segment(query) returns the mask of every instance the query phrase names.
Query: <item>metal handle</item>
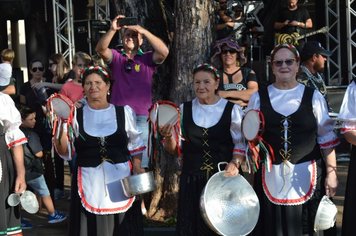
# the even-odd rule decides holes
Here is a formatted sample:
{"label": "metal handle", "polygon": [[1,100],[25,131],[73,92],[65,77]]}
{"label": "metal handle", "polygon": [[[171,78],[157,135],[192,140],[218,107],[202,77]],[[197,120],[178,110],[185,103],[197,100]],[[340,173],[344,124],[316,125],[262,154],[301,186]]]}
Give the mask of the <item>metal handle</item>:
{"label": "metal handle", "polygon": [[228,162],[219,162],[218,165],[218,169],[220,173],[221,171],[220,165],[225,164],[226,164],[227,166]]}

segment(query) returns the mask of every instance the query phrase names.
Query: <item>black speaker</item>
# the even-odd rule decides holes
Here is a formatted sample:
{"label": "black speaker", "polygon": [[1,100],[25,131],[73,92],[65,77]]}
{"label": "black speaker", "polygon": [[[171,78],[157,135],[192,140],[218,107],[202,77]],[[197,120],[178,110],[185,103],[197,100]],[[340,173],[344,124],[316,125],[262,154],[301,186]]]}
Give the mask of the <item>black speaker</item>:
{"label": "black speaker", "polygon": [[81,51],[87,53],[91,55],[95,54],[95,48],[97,43],[102,35],[105,34],[110,27],[110,21],[90,20],[77,20],[79,21],[74,21],[74,36],[75,48],[76,52]]}

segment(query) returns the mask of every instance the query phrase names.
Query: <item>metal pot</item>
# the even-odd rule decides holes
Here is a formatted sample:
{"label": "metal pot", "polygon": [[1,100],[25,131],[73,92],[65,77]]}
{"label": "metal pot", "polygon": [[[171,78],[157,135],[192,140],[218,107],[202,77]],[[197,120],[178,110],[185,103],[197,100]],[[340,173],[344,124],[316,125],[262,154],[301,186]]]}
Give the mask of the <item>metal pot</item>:
{"label": "metal pot", "polygon": [[314,225],[314,230],[315,232],[323,230],[326,230],[334,226],[336,221],[337,211],[338,211],[336,205],[330,200],[328,196],[325,195],[321,200],[318,207],[315,218]]}
{"label": "metal pot", "polygon": [[156,187],[156,184],[153,176],[153,172],[146,172],[141,174],[133,175],[129,176],[123,179],[121,179],[121,183],[124,191],[124,193],[127,197],[131,197],[137,195],[153,191]]}
{"label": "metal pot", "polygon": [[220,165],[224,163],[219,163],[218,166],[219,171],[209,179],[201,195],[200,202],[200,208],[202,216],[208,226],[214,231],[220,235],[230,236],[245,235],[249,234],[254,228],[258,220],[260,208],[258,197],[253,189],[246,179],[240,175],[229,177],[225,176],[225,171],[220,171]]}
{"label": "metal pot", "polygon": [[25,211],[26,211],[29,213],[34,214],[38,212],[39,208],[39,203],[38,203],[36,195],[30,191],[27,190],[22,193],[13,193],[9,195],[7,201],[10,206],[16,206],[21,203],[21,205]]}

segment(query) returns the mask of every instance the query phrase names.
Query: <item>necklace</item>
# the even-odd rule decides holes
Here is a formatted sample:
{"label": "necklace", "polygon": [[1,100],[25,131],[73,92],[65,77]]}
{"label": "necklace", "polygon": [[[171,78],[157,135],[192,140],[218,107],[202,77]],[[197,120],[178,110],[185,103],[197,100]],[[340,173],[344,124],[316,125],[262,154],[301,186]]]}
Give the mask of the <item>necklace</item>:
{"label": "necklace", "polygon": [[[310,81],[316,90],[318,90],[324,97],[326,94],[326,86],[323,79],[322,78],[320,74],[321,73],[316,73],[317,77],[310,72],[307,67],[306,67],[302,65],[301,64],[301,68],[303,72],[307,75],[308,81]],[[318,84],[319,86],[316,85]]]}

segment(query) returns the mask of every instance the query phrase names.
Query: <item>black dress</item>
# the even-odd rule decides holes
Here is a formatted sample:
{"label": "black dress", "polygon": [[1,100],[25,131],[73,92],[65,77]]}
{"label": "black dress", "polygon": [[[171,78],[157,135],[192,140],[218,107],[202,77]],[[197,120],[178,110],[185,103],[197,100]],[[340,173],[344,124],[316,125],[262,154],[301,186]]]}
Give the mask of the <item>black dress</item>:
{"label": "black dress", "polygon": [[349,165],[347,181],[346,186],[345,198],[343,211],[342,234],[342,236],[350,236],[355,235],[355,229],[353,225],[356,218],[356,189],[355,191],[356,183],[356,159],[355,161],[356,155],[356,147],[352,145],[352,150]]}
{"label": "black dress", "polygon": [[184,139],[182,144],[183,156],[183,163],[182,172],[180,178],[180,186],[178,204],[177,229],[177,234],[181,236],[204,236],[217,235],[204,222],[199,209],[201,193],[208,180],[213,174],[217,172],[217,163],[223,161],[228,162],[231,160],[234,147],[230,133],[231,115],[233,103],[227,102],[221,118],[216,125],[209,128],[203,128],[196,125],[193,120],[192,112],[192,102],[184,103],[182,132]]}
{"label": "black dress", "polygon": [[101,146],[98,138],[85,133],[83,126],[83,109],[78,109],[77,118],[79,126],[79,131],[80,135],[75,141],[75,145],[77,152],[77,160],[75,170],[72,177],[71,202],[70,213],[70,220],[69,235],[74,236],[110,236],[114,235],[119,236],[139,236],[143,235],[143,222],[138,220],[137,214],[142,215],[139,202],[135,202],[129,210],[123,213],[97,214],[90,212],[83,207],[78,191],[78,167],[96,167],[101,164],[103,155],[113,163],[124,163],[128,161],[130,156],[127,146],[128,140],[125,128],[125,114],[123,107],[115,107],[116,112],[117,128],[116,132],[106,137],[105,146]]}
{"label": "black dress", "polygon": [[0,157],[2,169],[2,178],[0,182],[0,235],[3,235],[19,233],[21,232],[20,213],[20,209],[18,206],[12,207],[7,204],[7,199],[9,195],[13,192],[16,174],[12,157],[10,152],[5,141],[5,137],[3,132],[3,128],[0,124]]}
{"label": "black dress", "polygon": [[[259,92],[261,105],[260,108],[264,115],[265,119],[265,130],[263,137],[273,148],[275,156],[275,160],[273,164],[281,164],[284,159],[281,153],[285,139],[283,130],[283,121],[288,120],[288,152],[290,152],[290,163],[297,165],[314,160],[316,164],[316,174],[315,189],[311,196],[309,196],[305,202],[301,201],[294,205],[290,201],[280,204],[271,201],[267,196],[266,191],[263,187],[264,183],[261,168],[257,172],[255,178],[254,187],[260,201],[260,214],[258,222],[252,234],[255,236],[268,236],[272,235],[277,236],[289,236],[314,235],[314,221],[316,213],[320,200],[325,194],[325,189],[324,185],[326,173],[325,163],[321,155],[320,148],[316,141],[317,127],[312,107],[313,89],[306,87],[303,96],[301,103],[297,111],[286,117],[276,112],[273,108],[270,101],[267,88],[261,89]],[[335,227],[327,231],[319,232],[319,235],[326,235],[336,235]]]}

